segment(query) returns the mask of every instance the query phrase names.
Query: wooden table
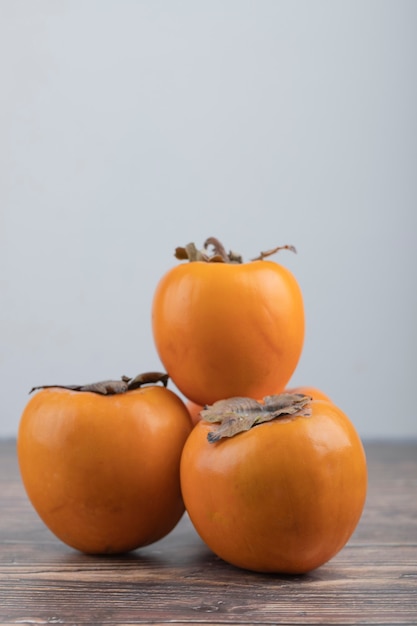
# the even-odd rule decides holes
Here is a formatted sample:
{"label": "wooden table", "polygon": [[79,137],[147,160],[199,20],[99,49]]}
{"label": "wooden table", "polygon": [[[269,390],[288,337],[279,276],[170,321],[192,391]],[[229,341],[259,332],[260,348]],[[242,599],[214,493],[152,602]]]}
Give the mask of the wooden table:
{"label": "wooden table", "polygon": [[369,493],[365,510],[357,530],[346,547],[329,563],[307,575],[295,577],[257,574],[239,570],[219,560],[201,542],[186,516],[166,539],[123,557],[90,557],[75,552],[58,541],[43,525],[29,503],[21,485],[15,454],[15,442],[0,442],[0,624],[203,624],[387,624],[404,625],[417,624],[417,443],[370,443],[366,445],[369,469]]}

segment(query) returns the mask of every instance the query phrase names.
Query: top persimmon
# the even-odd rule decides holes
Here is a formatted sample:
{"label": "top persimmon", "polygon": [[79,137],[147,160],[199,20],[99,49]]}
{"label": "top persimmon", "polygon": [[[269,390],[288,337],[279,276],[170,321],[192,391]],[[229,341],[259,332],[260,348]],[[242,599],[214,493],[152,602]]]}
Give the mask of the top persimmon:
{"label": "top persimmon", "polygon": [[191,260],[173,268],[161,278],[154,295],[152,313],[153,336],[159,356],[172,381],[187,398],[200,405],[210,404],[220,399],[235,396],[247,396],[257,398],[281,391],[285,388],[299,361],[304,341],[304,309],[301,289],[293,274],[280,264],[264,259],[269,253],[260,254],[259,259],[244,263],[235,255],[226,253],[217,240],[211,238],[205,243],[214,245],[214,256],[210,257],[191,246],[186,249],[177,249],[177,257]]}

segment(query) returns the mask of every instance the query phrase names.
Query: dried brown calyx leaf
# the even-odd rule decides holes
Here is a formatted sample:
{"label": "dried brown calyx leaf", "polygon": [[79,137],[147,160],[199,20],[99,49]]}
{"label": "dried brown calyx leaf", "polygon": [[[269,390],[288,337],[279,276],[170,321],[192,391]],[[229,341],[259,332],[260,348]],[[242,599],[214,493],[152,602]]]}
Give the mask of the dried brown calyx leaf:
{"label": "dried brown calyx leaf", "polygon": [[[233,251],[227,252],[222,243],[216,237],[209,237],[205,242],[202,250],[198,249],[194,243],[190,243],[185,246],[176,248],[175,253],[175,257],[180,260],[187,260],[191,262],[201,261],[211,263],[243,264],[243,259],[241,255]],[[289,250],[295,253],[296,251],[295,247],[291,245],[282,245],[260,253],[258,257],[251,259],[253,261],[258,260],[262,260],[284,249]],[[212,252],[208,252],[211,246]]]}
{"label": "dried brown calyx leaf", "polygon": [[90,392],[102,395],[111,395],[120,394],[140,387],[147,384],[154,384],[161,382],[165,388],[168,382],[168,374],[159,372],[149,372],[140,374],[133,379],[123,375],[120,380],[106,380],[84,385],[44,385],[33,387],[29,393],[42,389],[53,388],[58,388],[82,392]]}
{"label": "dried brown calyx leaf", "polygon": [[[224,247],[218,239],[214,237],[210,237],[205,241],[203,250],[199,250],[194,243],[190,243],[183,247],[177,247],[175,251],[175,257],[180,260],[189,260],[190,262],[201,261],[211,263],[242,263],[243,261],[240,255],[231,251],[227,253]],[[208,249],[211,245],[212,249],[212,253],[210,255]]]}
{"label": "dried brown calyx leaf", "polygon": [[295,394],[281,393],[281,394],[266,396],[261,402],[250,398],[238,397],[217,401],[213,405],[205,407],[201,412],[202,419],[213,423],[218,423],[217,427],[208,433],[207,439],[210,443],[214,443],[225,437],[230,437],[250,429],[254,426],[283,416],[302,416],[307,417],[312,413],[308,405],[311,400],[309,396],[302,394]]}

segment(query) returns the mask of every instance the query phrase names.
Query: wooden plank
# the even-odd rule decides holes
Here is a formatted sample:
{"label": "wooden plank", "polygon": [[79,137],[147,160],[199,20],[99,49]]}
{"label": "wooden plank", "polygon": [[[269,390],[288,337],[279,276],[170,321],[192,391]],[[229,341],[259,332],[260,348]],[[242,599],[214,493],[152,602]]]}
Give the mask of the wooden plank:
{"label": "wooden plank", "polygon": [[28,502],[20,481],[13,442],[0,443],[0,624],[7,624],[168,624],[381,624],[416,625],[417,618],[417,444],[370,444],[366,445],[369,468],[369,493],[363,517],[351,541],[332,561],[307,575],[294,577],[256,574],[234,568],[214,556],[197,536],[187,516],[168,537],[146,548],[121,557],[94,557],[83,555],[63,545],[45,528]]}

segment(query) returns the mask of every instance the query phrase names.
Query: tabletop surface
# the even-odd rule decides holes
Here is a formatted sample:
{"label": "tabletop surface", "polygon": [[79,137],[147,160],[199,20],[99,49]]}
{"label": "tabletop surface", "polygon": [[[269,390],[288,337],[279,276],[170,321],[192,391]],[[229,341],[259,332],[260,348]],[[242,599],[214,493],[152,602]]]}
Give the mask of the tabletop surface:
{"label": "tabletop surface", "polygon": [[81,554],[65,546],[46,529],[29,503],[20,481],[14,441],[0,442],[0,624],[203,624],[380,624],[417,625],[417,442],[365,442],[369,471],[368,497],[363,516],[352,538],[342,551],[328,563],[307,575],[299,576],[263,575],[236,569],[214,556],[198,537],[186,515],[165,539],[121,557],[94,557]]}

